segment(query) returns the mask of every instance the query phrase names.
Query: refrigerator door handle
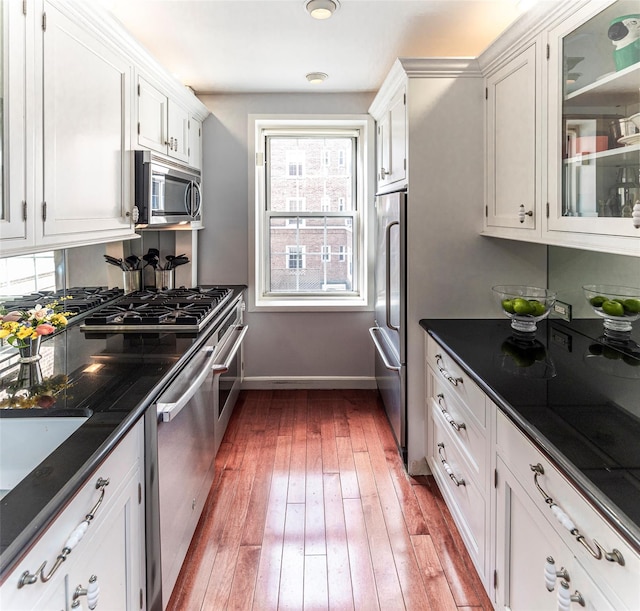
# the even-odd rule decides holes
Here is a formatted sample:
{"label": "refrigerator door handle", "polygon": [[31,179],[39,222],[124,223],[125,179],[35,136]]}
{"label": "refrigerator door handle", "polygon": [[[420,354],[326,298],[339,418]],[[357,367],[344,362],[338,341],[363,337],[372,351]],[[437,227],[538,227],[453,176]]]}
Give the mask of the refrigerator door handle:
{"label": "refrigerator door handle", "polygon": [[387,225],[385,234],[386,244],[386,285],[385,289],[386,307],[386,326],[392,330],[399,331],[399,327],[392,324],[390,315],[391,309],[391,256],[390,252],[391,240],[391,230],[393,226],[399,226],[399,221],[393,221]]}
{"label": "refrigerator door handle", "polygon": [[374,326],[373,328],[369,328],[369,332],[373,341],[377,351],[381,358],[386,368],[392,371],[399,372],[401,371],[401,367],[399,366],[392,365],[389,361],[379,340],[376,336],[379,328]]}

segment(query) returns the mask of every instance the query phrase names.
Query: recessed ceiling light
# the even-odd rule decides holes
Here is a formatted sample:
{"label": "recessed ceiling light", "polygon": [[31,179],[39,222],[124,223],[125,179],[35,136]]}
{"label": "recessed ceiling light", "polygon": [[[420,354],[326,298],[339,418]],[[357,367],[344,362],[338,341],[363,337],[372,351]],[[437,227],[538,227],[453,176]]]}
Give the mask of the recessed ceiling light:
{"label": "recessed ceiling light", "polygon": [[307,73],[306,77],[309,83],[314,84],[320,84],[324,82],[328,77],[327,73],[319,72]]}
{"label": "recessed ceiling light", "polygon": [[313,18],[321,20],[330,18],[335,11],[339,8],[339,0],[308,0],[305,5],[306,9]]}

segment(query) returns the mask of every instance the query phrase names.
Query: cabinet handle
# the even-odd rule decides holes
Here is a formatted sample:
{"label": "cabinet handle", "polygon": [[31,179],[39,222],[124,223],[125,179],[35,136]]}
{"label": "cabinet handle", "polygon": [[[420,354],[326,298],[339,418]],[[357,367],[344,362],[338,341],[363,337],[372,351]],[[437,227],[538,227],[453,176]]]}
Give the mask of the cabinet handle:
{"label": "cabinet handle", "polygon": [[442,354],[437,354],[435,358],[436,358],[436,364],[440,372],[448,382],[455,386],[463,383],[463,379],[460,377],[455,377],[450,374],[444,367],[442,358]]}
{"label": "cabinet handle", "polygon": [[109,479],[98,478],[95,488],[101,492],[98,500],[91,510],[86,514],[85,518],[74,530],[69,536],[49,573],[45,576],[44,571],[47,561],[43,562],[34,575],[27,570],[22,574],[18,584],[18,588],[35,583],[40,576],[41,581],[45,583],[51,579],[59,567],[66,559],[85,534],[91,522],[94,518],[97,510],[103,501],[105,493],[105,488],[109,483]]}
{"label": "cabinet handle", "polygon": [[533,210],[525,211],[525,207],[522,203],[519,208],[518,215],[520,223],[524,223],[526,215],[527,216],[532,217],[533,215]]}
{"label": "cabinet handle", "polygon": [[442,463],[445,470],[457,487],[466,485],[465,480],[462,478],[458,479],[449,465],[443,455],[444,445],[443,443],[438,443],[438,452]]}
{"label": "cabinet handle", "polygon": [[570,581],[568,573],[564,567],[560,568],[560,570],[556,571],[554,558],[550,556],[546,560],[544,570],[545,584],[548,591],[553,592],[557,578],[560,578],[566,582]]}
{"label": "cabinet handle", "polygon": [[446,421],[457,431],[461,429],[466,429],[466,424],[462,423],[458,424],[452,417],[448,412],[444,403],[445,398],[443,394],[438,394],[437,399],[442,413]]}
{"label": "cabinet handle", "polygon": [[178,152],[178,139],[176,139],[178,138],[174,139],[174,151]]}
{"label": "cabinet handle", "polygon": [[598,560],[604,557],[607,561],[616,562],[622,566],[626,565],[624,559],[620,551],[614,548],[612,552],[608,552],[593,538],[593,543],[596,547],[595,551],[578,529],[570,518],[553,500],[542,488],[538,481],[538,475],[544,475],[544,467],[539,463],[535,465],[530,465],[531,470],[534,472],[534,484],[543,497],[545,501],[558,521],[575,537],[578,542],[582,544],[593,557]]}
{"label": "cabinet handle", "polygon": [[558,611],[569,611],[572,602],[577,602],[580,606],[585,607],[585,600],[577,589],[574,594],[570,594],[569,585],[566,581],[562,581],[558,593]]}
{"label": "cabinet handle", "polygon": [[386,168],[382,167],[380,169],[380,176],[383,177],[391,174],[391,172],[384,169]]}
{"label": "cabinet handle", "polygon": [[86,595],[88,608],[92,610],[96,609],[98,603],[99,593],[99,587],[96,575],[91,575],[87,588],[83,588],[82,585],[78,585],[74,592],[71,607],[73,609],[80,609],[81,605],[79,598]]}
{"label": "cabinet handle", "polygon": [[636,228],[640,228],[640,200],[639,200],[637,201],[636,201],[633,207],[632,214],[632,218],[633,226]]}

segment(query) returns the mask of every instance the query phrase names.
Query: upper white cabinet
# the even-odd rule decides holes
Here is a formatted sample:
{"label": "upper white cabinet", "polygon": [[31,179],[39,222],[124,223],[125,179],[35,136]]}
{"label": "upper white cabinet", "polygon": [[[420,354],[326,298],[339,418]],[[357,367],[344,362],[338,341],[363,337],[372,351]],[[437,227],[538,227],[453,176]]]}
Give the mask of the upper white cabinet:
{"label": "upper white cabinet", "polygon": [[189,165],[200,170],[202,166],[202,122],[194,117],[189,118]]}
{"label": "upper white cabinet", "polygon": [[514,57],[487,76],[485,83],[487,137],[486,142],[486,198],[484,232],[488,234],[497,229],[507,235],[540,235],[538,212],[541,206],[540,169],[541,138],[539,133],[541,108],[539,41],[535,40]]}
{"label": "upper white cabinet", "polygon": [[640,228],[634,227],[632,220],[633,205],[640,200],[640,48],[637,41],[623,47],[625,41],[634,35],[629,29],[638,28],[638,2],[633,0],[620,0],[616,2],[592,2],[573,14],[550,31],[549,98],[549,230],[633,237],[640,255]]}
{"label": "upper white cabinet", "polygon": [[129,213],[131,207],[130,112],[131,65],[86,24],[82,6],[71,2],[53,1],[16,2],[4,0],[2,4],[2,23],[4,66],[2,82],[4,107],[2,180],[4,188],[0,224],[0,254],[4,256],[47,249],[136,237]]}
{"label": "upper white cabinet", "polygon": [[640,229],[632,224],[633,206],[640,198],[640,52],[637,42],[624,46],[626,26],[622,17],[639,14],[637,0],[579,0],[571,3],[542,3],[505,32],[479,59],[487,84],[486,143],[486,184],[483,233],[487,235],[614,253],[640,256]]}
{"label": "upper white cabinet", "polygon": [[376,167],[378,189],[385,189],[392,185],[396,188],[403,186],[407,176],[407,115],[406,110],[407,88],[403,78],[399,78],[394,85],[394,89],[388,97],[384,96],[376,100],[370,111],[377,123],[377,152]]}
{"label": "upper white cabinet", "polygon": [[38,59],[42,58],[42,126],[37,129],[42,135],[43,176],[36,174],[37,193],[42,192],[42,211],[35,210],[39,218],[36,240],[41,244],[70,243],[78,239],[85,241],[87,233],[98,239],[103,235],[130,235],[133,230],[128,211],[131,207],[129,154],[131,65],[50,2],[44,2],[42,46]]}
{"label": "upper white cabinet", "polygon": [[33,244],[34,227],[33,222],[27,222],[27,202],[29,198],[27,194],[26,166],[27,156],[26,124],[27,104],[33,102],[32,91],[27,96],[27,76],[25,72],[26,58],[27,22],[23,14],[21,3],[3,0],[1,4],[2,22],[2,78],[0,83],[2,103],[2,118],[0,122],[2,155],[2,166],[0,196],[1,200],[0,213],[0,236],[3,244],[17,244],[25,247]]}
{"label": "upper white cabinet", "polygon": [[186,163],[190,162],[189,155],[189,114],[186,109],[153,86],[142,77],[138,77],[138,122],[137,126],[138,134],[138,145],[172,157]]}

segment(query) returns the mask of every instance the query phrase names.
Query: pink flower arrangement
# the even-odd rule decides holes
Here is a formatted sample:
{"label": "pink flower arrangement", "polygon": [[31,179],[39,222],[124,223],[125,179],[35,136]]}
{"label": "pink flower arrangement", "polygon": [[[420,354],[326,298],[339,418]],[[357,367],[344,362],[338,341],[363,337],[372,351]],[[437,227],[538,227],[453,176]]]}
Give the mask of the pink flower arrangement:
{"label": "pink flower arrangement", "polygon": [[[38,304],[32,309],[24,311],[0,312],[0,339],[6,339],[8,343],[17,348],[25,347],[30,340],[34,340],[41,336],[52,334],[57,330],[65,327],[68,323],[68,319],[73,313],[60,311],[59,301],[55,301],[45,306]],[[71,297],[59,300],[63,301]]]}

